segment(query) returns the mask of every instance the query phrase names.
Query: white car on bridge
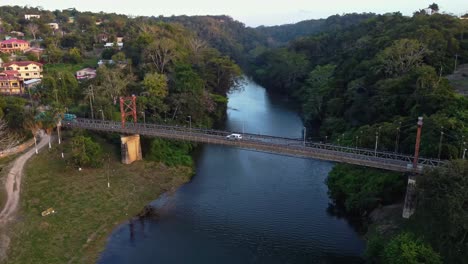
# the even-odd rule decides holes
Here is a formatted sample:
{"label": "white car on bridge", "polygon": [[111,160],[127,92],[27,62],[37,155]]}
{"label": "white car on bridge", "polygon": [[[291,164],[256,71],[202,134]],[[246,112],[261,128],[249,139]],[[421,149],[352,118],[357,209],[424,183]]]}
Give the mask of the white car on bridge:
{"label": "white car on bridge", "polygon": [[232,133],[234,134],[231,134],[225,137],[229,140],[240,140],[242,139],[242,135],[240,134]]}

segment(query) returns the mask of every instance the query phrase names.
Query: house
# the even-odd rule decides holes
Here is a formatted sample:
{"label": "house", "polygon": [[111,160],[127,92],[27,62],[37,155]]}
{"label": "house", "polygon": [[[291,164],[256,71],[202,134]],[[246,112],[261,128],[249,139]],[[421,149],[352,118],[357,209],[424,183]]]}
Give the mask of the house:
{"label": "house", "polygon": [[59,24],[57,23],[47,23],[48,26],[53,30],[54,30],[54,31],[59,29]]}
{"label": "house", "polygon": [[109,39],[109,35],[105,33],[101,33],[97,35],[97,38],[98,42],[107,42]]}
{"label": "house", "polygon": [[99,60],[97,64],[98,64],[98,67],[100,67],[104,65],[111,65],[116,63],[112,60]]}
{"label": "house", "polygon": [[37,19],[38,19],[42,16],[39,15],[33,14],[25,14],[24,17],[26,20]]}
{"label": "house", "polygon": [[96,77],[96,70],[91,68],[85,68],[76,72],[75,77],[79,80],[91,79]]}
{"label": "house", "polygon": [[70,23],[74,23],[75,21],[75,17],[68,17],[68,21],[66,22]]}
{"label": "house", "polygon": [[22,85],[22,80],[20,76],[19,77],[19,72],[14,70],[6,70],[2,72],[0,72],[0,94],[14,95],[18,95],[23,93]]}
{"label": "house", "polygon": [[10,38],[12,39],[5,40],[0,42],[0,52],[5,53],[9,53],[9,54],[20,51],[20,52],[25,50],[29,48],[29,42],[28,42],[24,40],[20,40],[15,38]]}
{"label": "house", "polygon": [[12,31],[11,30],[10,35],[13,35],[17,37],[21,37],[21,38],[25,36],[26,35],[22,32],[16,31]]}
{"label": "house", "polygon": [[122,42],[118,43],[115,43],[109,42],[105,44],[104,47],[107,48],[112,48],[117,47],[119,50],[123,48],[123,44]]}
{"label": "house", "polygon": [[23,79],[23,80],[38,79],[42,79],[43,75],[42,74],[43,69],[43,65],[40,63],[32,61],[16,61],[14,62],[4,63],[4,68],[7,70],[14,70],[19,72],[19,77]]}
{"label": "house", "polygon": [[119,43],[123,43],[123,37],[116,37],[116,42]]}

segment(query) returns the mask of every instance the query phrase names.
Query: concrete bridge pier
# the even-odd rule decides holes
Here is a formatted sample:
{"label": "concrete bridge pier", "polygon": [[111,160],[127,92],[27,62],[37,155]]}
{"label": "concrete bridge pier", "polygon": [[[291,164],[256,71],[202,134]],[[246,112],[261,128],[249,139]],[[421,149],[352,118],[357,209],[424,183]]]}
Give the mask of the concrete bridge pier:
{"label": "concrete bridge pier", "polygon": [[416,175],[412,174],[408,176],[407,192],[406,193],[402,217],[407,219],[411,217],[413,214],[416,208],[417,197],[415,196],[417,195],[416,190]]}
{"label": "concrete bridge pier", "polygon": [[142,154],[140,140],[140,135],[136,134],[135,135],[127,136],[122,135],[121,138],[121,147],[122,163],[125,164],[130,164],[135,161],[140,160],[142,160]]}

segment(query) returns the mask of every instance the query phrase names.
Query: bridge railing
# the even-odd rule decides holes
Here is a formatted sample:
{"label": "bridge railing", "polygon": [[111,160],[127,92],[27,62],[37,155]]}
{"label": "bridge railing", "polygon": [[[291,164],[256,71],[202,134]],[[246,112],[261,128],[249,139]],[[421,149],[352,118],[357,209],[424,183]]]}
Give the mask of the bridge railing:
{"label": "bridge railing", "polygon": [[[264,145],[275,145],[294,150],[305,150],[320,153],[334,153],[340,156],[345,156],[357,159],[373,161],[377,161],[382,163],[404,165],[412,164],[414,157],[410,155],[406,155],[392,152],[378,151],[362,148],[349,147],[308,141],[304,143],[302,140],[289,138],[255,134],[249,133],[239,133],[243,135],[243,141]],[[94,119],[76,119],[76,122],[68,122],[63,125],[68,126],[103,130],[106,131],[112,131],[118,133],[131,133],[150,134],[155,131],[173,134],[184,135],[190,135],[192,138],[197,136],[202,137],[208,137],[223,138],[234,132],[218,130],[191,127],[162,125],[149,123],[126,123],[126,127],[122,128],[121,122],[109,121],[105,121]],[[423,158],[418,158],[418,167],[435,167],[443,165],[446,162],[438,160]]]}

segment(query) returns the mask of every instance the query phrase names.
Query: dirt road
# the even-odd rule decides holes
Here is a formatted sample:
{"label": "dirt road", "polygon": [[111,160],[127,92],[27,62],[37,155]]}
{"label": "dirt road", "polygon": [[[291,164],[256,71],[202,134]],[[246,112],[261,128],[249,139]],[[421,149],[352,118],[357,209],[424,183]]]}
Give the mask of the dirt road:
{"label": "dirt road", "polygon": [[[7,250],[9,245],[10,239],[7,235],[6,228],[7,223],[14,218],[14,214],[18,207],[19,202],[20,198],[21,182],[22,179],[24,166],[27,160],[32,157],[35,153],[35,148],[33,147],[27,152],[18,157],[15,161],[8,174],[5,184],[7,199],[4,207],[0,213],[0,262],[2,262],[6,257]],[[40,149],[47,145],[49,141],[49,137],[46,133],[42,133],[40,142],[37,146],[38,149]]]}
{"label": "dirt road", "polygon": [[[16,159],[8,174],[5,185],[6,190],[7,200],[4,207],[0,213],[0,225],[3,225],[10,220],[13,214],[17,208],[19,202],[21,182],[23,171],[24,166],[26,162],[29,158],[35,154],[35,148],[31,148],[29,151],[23,154]],[[49,137],[47,134],[43,134],[39,143],[37,147],[40,149],[49,143]]]}

